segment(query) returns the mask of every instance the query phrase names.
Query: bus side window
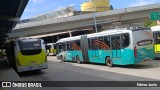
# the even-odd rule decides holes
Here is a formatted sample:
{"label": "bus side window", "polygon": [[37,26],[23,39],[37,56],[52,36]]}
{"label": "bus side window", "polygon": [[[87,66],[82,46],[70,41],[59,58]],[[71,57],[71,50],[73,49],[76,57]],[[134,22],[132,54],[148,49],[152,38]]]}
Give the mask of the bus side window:
{"label": "bus side window", "polygon": [[117,36],[111,36],[111,41],[112,49],[115,50],[119,50],[121,48],[121,44],[120,40],[121,42],[120,37],[119,35]]}
{"label": "bus side window", "polygon": [[129,40],[129,34],[122,34],[121,39],[122,37],[122,47],[124,48],[128,46],[130,41]]}
{"label": "bus side window", "polygon": [[76,43],[73,41],[71,42],[70,43],[70,50],[75,50],[74,44]]}
{"label": "bus side window", "polygon": [[70,46],[70,42],[67,42],[67,50],[69,51],[71,49]]}
{"label": "bus side window", "polygon": [[92,39],[88,38],[88,45],[90,50],[92,46],[91,45],[91,40]]}
{"label": "bus side window", "polygon": [[109,36],[105,36],[104,39],[104,41],[106,49],[110,49],[110,37]]}
{"label": "bus side window", "polygon": [[75,40],[76,50],[81,50],[80,40],[77,40],[76,42]]}
{"label": "bus side window", "polygon": [[92,50],[98,50],[98,38],[92,38],[91,41]]}
{"label": "bus side window", "polygon": [[61,43],[59,43],[58,48],[61,53],[62,50]]}
{"label": "bus side window", "polygon": [[66,43],[62,43],[62,50],[65,51],[66,51],[65,44]]}
{"label": "bus side window", "polygon": [[104,44],[106,44],[104,42],[104,38],[103,37],[99,37],[98,40],[98,49],[107,49]]}

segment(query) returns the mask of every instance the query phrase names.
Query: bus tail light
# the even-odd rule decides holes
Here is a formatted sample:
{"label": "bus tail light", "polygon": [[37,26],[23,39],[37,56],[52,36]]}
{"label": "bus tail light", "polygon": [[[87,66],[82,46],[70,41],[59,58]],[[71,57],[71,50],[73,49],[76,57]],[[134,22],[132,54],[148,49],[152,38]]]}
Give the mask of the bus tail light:
{"label": "bus tail light", "polygon": [[137,58],[138,57],[137,53],[137,49],[135,45],[134,50],[134,57]]}
{"label": "bus tail light", "polygon": [[47,56],[45,56],[45,62],[47,62]]}
{"label": "bus tail light", "polygon": [[19,67],[20,63],[18,59],[17,58],[16,63]]}

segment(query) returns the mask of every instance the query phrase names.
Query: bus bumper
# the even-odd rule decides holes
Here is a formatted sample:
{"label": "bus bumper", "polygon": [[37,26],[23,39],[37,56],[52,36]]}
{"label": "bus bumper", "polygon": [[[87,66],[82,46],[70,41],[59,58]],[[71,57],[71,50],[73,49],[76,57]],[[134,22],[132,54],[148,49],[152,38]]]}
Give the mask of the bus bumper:
{"label": "bus bumper", "polygon": [[155,57],[158,58],[160,58],[160,53],[155,53]]}
{"label": "bus bumper", "polygon": [[42,64],[31,66],[17,66],[17,71],[20,72],[29,71],[43,69],[47,69],[48,67],[48,63],[44,63]]}
{"label": "bus bumper", "polygon": [[137,61],[136,62],[135,64],[141,63],[141,64],[146,62],[151,61],[155,58],[154,57],[150,58],[152,57],[147,57],[149,58],[141,59]]}

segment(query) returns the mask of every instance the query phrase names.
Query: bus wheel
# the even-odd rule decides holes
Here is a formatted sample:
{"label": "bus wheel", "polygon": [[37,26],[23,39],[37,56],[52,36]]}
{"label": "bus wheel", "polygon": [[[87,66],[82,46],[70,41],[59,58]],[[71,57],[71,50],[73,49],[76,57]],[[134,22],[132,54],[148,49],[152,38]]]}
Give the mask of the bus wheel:
{"label": "bus wheel", "polygon": [[63,63],[65,60],[64,61],[63,56],[61,56],[60,59]]}
{"label": "bus wheel", "polygon": [[113,67],[113,65],[112,61],[110,57],[107,57],[106,60],[106,65],[109,67]]}
{"label": "bus wheel", "polygon": [[81,63],[80,60],[79,56],[76,56],[76,61],[79,65]]}

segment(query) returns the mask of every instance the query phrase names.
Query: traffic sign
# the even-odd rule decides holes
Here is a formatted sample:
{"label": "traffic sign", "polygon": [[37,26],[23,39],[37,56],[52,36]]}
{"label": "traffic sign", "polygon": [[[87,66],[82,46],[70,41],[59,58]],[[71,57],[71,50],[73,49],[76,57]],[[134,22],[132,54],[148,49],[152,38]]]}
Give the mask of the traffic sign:
{"label": "traffic sign", "polygon": [[150,12],[150,19],[153,20],[160,20],[160,12]]}

